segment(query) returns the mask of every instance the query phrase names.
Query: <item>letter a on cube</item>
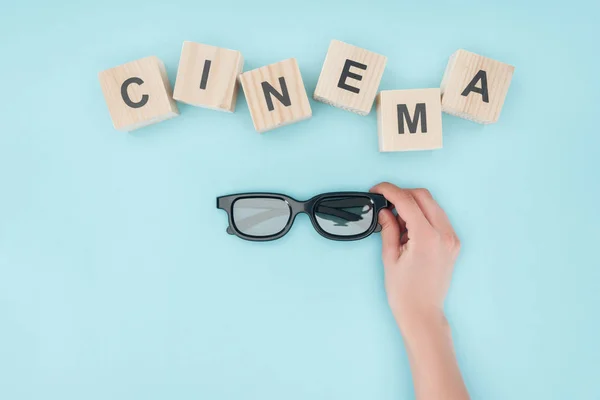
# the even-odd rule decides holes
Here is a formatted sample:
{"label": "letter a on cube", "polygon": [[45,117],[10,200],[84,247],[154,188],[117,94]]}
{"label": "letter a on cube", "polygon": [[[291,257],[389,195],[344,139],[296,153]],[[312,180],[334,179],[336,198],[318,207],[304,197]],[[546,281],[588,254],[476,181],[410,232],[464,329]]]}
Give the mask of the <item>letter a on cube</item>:
{"label": "letter a on cube", "polygon": [[171,118],[175,117],[179,114],[176,103],[172,98],[171,86],[169,82],[164,64],[156,57],[148,57],[100,72],[99,77],[101,86],[115,129],[122,131],[130,131]]}
{"label": "letter a on cube", "polygon": [[234,112],[238,93],[238,76],[242,71],[244,61],[241,52],[187,41],[183,45],[174,91],[174,99],[194,106],[229,112]]}
{"label": "letter a on cube", "polygon": [[438,149],[442,147],[442,125],[440,89],[392,90],[379,92],[376,103],[378,127],[379,147],[380,152]]}
{"label": "letter a on cube", "polygon": [[442,98],[442,110],[449,114],[484,124],[497,123],[510,85],[514,70],[513,66],[460,49],[451,56],[441,84]]}
{"label": "letter a on cube", "polygon": [[330,44],[314,94],[314,99],[364,116],[370,112],[387,62],[387,57],[337,40],[332,40]]}
{"label": "letter a on cube", "polygon": [[288,125],[312,117],[312,112],[307,95],[296,59],[292,58],[243,73],[240,77],[241,84],[246,97],[253,123],[256,130],[261,133],[281,126]]}

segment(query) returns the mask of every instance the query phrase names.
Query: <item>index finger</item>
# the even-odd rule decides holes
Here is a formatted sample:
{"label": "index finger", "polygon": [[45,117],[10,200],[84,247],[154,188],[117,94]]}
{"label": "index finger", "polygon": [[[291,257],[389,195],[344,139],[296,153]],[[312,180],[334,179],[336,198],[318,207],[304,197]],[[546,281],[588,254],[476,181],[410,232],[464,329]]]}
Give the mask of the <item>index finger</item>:
{"label": "index finger", "polygon": [[426,218],[432,227],[443,233],[450,234],[455,234],[454,230],[446,213],[436,201],[428,190],[424,189],[410,189],[410,191]]}
{"label": "index finger", "polygon": [[402,189],[392,184],[384,182],[373,187],[370,191],[382,195],[394,205],[400,217],[406,222],[406,226],[408,230],[418,230],[429,227],[431,226],[421,210],[413,196],[409,190]]}

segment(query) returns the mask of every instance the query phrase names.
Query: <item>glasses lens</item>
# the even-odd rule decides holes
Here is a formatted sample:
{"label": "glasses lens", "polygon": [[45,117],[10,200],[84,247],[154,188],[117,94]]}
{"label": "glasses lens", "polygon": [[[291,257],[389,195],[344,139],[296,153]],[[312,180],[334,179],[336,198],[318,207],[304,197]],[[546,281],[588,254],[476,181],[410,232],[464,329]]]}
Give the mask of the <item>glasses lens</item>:
{"label": "glasses lens", "polygon": [[325,198],[318,203],[315,208],[315,214],[318,225],[327,233],[338,236],[351,236],[361,234],[367,232],[371,226],[373,221],[373,205],[371,201],[368,197],[354,196],[340,197]]}
{"label": "glasses lens", "polygon": [[290,219],[291,213],[289,205],[283,199],[269,198],[243,198],[236,201],[233,205],[233,221],[238,231],[246,235],[260,237],[271,236],[280,233],[285,227]]}

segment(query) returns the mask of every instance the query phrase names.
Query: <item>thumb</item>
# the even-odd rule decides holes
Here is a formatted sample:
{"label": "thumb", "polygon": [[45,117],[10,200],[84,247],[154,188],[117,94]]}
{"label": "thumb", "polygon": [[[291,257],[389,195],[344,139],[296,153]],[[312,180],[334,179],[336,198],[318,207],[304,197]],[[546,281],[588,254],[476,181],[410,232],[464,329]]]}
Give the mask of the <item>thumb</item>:
{"label": "thumb", "polygon": [[378,215],[378,221],[382,227],[381,233],[382,241],[382,256],[384,263],[389,261],[392,262],[396,261],[400,255],[400,228],[397,220],[391,210],[387,209],[382,209]]}

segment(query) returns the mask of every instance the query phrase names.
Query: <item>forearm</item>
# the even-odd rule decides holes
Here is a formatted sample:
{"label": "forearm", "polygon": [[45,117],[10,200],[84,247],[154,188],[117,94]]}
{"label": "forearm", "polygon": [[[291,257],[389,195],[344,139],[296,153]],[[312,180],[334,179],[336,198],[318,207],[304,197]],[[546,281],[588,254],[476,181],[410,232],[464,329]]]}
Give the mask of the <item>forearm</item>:
{"label": "forearm", "polygon": [[400,324],[401,329],[408,355],[412,373],[416,397],[419,400],[461,400],[470,399],[464,383],[456,359],[453,347],[450,328],[442,312],[432,313],[426,317],[420,316],[407,323]]}

